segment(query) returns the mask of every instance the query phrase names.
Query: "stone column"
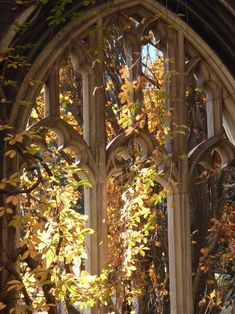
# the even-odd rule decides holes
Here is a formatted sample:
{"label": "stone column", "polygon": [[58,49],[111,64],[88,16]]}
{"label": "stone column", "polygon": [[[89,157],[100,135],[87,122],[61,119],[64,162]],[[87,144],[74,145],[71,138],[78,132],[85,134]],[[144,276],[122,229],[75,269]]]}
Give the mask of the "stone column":
{"label": "stone column", "polygon": [[54,117],[59,116],[59,109],[60,105],[59,94],[59,67],[57,62],[52,68],[51,73],[50,71],[49,77],[45,85],[45,117]]}
{"label": "stone column", "polygon": [[174,58],[175,62],[173,66],[176,73],[172,80],[171,87],[171,105],[173,109],[173,122],[172,129],[174,133],[172,143],[172,151],[173,155],[177,161],[176,167],[177,167],[178,176],[176,179],[176,184],[173,188],[172,194],[169,198],[168,222],[169,242],[169,254],[170,284],[171,314],[192,314],[192,282],[191,259],[190,215],[189,211],[188,180],[188,160],[187,137],[187,112],[185,98],[185,64],[184,41],[184,33],[180,29],[175,37],[175,41],[171,41],[170,46],[175,44],[175,47],[170,47],[169,58]]}
{"label": "stone column", "polygon": [[[107,233],[105,220],[106,218],[106,142],[105,119],[105,93],[104,78],[103,57],[103,53],[102,49],[97,49],[99,50],[98,57],[101,62],[97,64],[95,73],[96,79],[96,85],[97,89],[95,93],[96,105],[97,109],[96,120],[96,133],[97,139],[96,143],[97,153],[98,177],[97,188],[97,203],[100,208],[97,208],[98,218],[98,233],[99,268],[99,272],[104,267],[107,259]],[[100,19],[97,24],[98,24],[98,28],[96,38],[96,44],[98,48],[103,46],[102,20]]]}
{"label": "stone column", "polygon": [[[207,95],[208,99],[207,102],[210,103],[213,108],[213,126],[214,134],[212,135],[221,135],[223,134],[223,130],[222,111],[222,89],[218,82],[217,84],[211,84],[211,91],[210,95]],[[209,134],[208,135],[210,138]]]}
{"label": "stone column", "polygon": [[[105,91],[104,80],[103,59],[102,42],[103,38],[102,31],[102,20],[100,19],[97,23],[97,32],[90,34],[90,49],[94,59],[99,59],[99,62],[95,62],[92,70],[87,72],[86,81],[86,85],[87,89],[84,96],[85,101],[84,105],[88,106],[88,108],[84,109],[85,116],[84,117],[84,137],[91,150],[94,157],[95,165],[96,169],[94,174],[95,178],[95,182],[91,190],[85,192],[85,201],[87,213],[89,216],[89,226],[96,232],[87,240],[88,252],[88,256],[87,269],[90,273],[99,275],[101,271],[105,266],[107,259],[107,232],[105,220],[106,214],[106,153],[105,118]],[[105,313],[105,309],[95,307],[87,311],[93,314]]]}
{"label": "stone column", "polygon": [[[127,59],[127,65],[129,69],[130,76],[129,79],[131,83],[132,83],[137,80],[138,82],[139,75],[140,77],[142,71],[141,48],[141,44],[140,39],[137,35],[137,33],[129,31],[124,37],[125,46],[125,50]],[[139,104],[135,111],[132,118],[133,122],[135,120],[135,116],[141,112],[142,96],[143,98],[140,82],[139,83],[139,88],[133,91],[133,95],[131,95],[133,103]]]}

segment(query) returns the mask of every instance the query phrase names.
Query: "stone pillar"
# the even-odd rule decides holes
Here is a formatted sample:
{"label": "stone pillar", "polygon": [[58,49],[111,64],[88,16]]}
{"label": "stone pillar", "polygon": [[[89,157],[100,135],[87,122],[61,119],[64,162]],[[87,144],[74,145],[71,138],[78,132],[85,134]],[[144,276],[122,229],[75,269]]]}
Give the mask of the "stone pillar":
{"label": "stone pillar", "polygon": [[[127,59],[127,65],[129,69],[130,76],[129,79],[131,83],[137,80],[138,82],[138,77],[140,76],[142,71],[141,48],[141,43],[140,38],[138,38],[136,33],[132,33],[130,30],[124,37],[125,46],[125,50]],[[139,88],[133,91],[133,95],[131,95],[133,103],[139,104],[138,105],[135,112],[132,117],[132,120],[135,120],[135,116],[141,112],[142,96],[143,98],[142,92],[141,85],[139,81]]]}
{"label": "stone pillar", "polygon": [[[174,133],[172,143],[172,152],[177,161],[176,167],[177,167],[178,176],[176,179],[176,184],[173,188],[172,194],[169,198],[168,225],[169,239],[169,254],[170,284],[171,314],[192,314],[192,282],[191,259],[190,215],[189,211],[188,180],[188,160],[187,137],[187,114],[185,98],[185,65],[184,42],[184,35],[183,31],[179,30],[175,39],[175,47],[171,47],[169,57],[174,58],[175,62],[174,69],[176,73],[172,80],[171,89],[171,105],[173,109],[173,123],[172,128]],[[174,41],[171,41],[170,45],[174,44]],[[172,53],[176,54],[173,57]]]}
{"label": "stone pillar", "polygon": [[211,91],[211,95],[207,98],[212,98],[207,101],[212,103],[213,108],[213,122],[214,134],[212,135],[222,135],[223,133],[222,111],[222,90],[221,85],[220,87],[218,82],[217,84],[213,84],[212,90]]}
{"label": "stone pillar", "polygon": [[45,85],[45,117],[52,117],[59,116],[59,109],[60,105],[59,94],[59,68],[58,63],[53,66],[53,67],[49,75],[49,77]]}
{"label": "stone pillar", "polygon": [[[88,253],[87,270],[92,274],[99,274],[104,267],[107,260],[107,231],[105,222],[106,210],[106,152],[105,119],[105,94],[103,62],[103,52],[101,48],[103,39],[102,32],[102,20],[100,19],[97,23],[97,32],[90,34],[90,48],[95,59],[99,59],[99,61],[94,64],[92,70],[87,72],[86,81],[85,83],[88,88],[85,92],[84,99],[86,100],[84,104],[89,107],[83,110],[85,114],[84,119],[84,137],[91,150],[94,157],[96,167],[94,177],[95,175],[95,182],[91,190],[85,192],[85,201],[87,213],[89,216],[89,225],[95,232],[95,234],[88,238],[87,244],[88,248]],[[105,309],[95,307],[87,311],[93,314],[105,313]]]}
{"label": "stone pillar", "polygon": [[[96,105],[97,109],[96,120],[96,135],[97,137],[96,146],[98,154],[97,155],[98,174],[97,191],[97,203],[100,208],[97,208],[98,218],[98,233],[99,268],[100,272],[104,266],[107,260],[107,233],[105,220],[106,216],[106,162],[106,141],[105,118],[105,91],[104,80],[103,57],[103,53],[102,49],[98,49],[99,51],[98,58],[102,61],[97,64],[95,73],[96,79],[96,85],[97,89],[95,93]],[[102,20],[100,19],[97,24],[98,24],[98,28],[96,38],[96,44],[98,48],[103,46]]]}

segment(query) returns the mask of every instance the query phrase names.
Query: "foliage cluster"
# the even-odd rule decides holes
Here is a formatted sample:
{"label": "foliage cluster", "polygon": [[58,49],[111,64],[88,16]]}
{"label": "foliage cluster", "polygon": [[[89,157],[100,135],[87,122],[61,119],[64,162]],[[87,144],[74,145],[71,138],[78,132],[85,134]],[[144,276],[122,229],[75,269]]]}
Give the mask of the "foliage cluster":
{"label": "foliage cluster", "polygon": [[[33,313],[37,311],[46,311],[51,314],[60,312],[61,307],[67,312],[80,313],[81,309],[102,302],[109,306],[111,313],[169,313],[169,278],[166,199],[168,191],[158,183],[158,166],[153,159],[146,157],[144,149],[137,139],[141,131],[147,133],[155,145],[155,151],[159,150],[164,151],[164,145],[171,139],[170,128],[171,111],[167,103],[170,80],[175,73],[166,70],[166,65],[173,61],[164,57],[151,30],[138,41],[140,54],[133,54],[132,64],[130,67],[123,38],[131,32],[138,37],[136,24],[145,21],[135,21],[127,25],[120,19],[116,25],[103,30],[105,41],[94,52],[94,64],[102,62],[97,56],[105,49],[104,64],[104,73],[107,144],[121,133],[133,135],[122,150],[114,157],[117,173],[108,179],[107,186],[108,267],[98,276],[91,275],[84,269],[87,257],[85,245],[86,238],[92,236],[93,231],[86,226],[87,218],[84,214],[83,189],[92,188],[89,182],[79,179],[83,170],[78,168],[71,152],[59,149],[55,133],[47,129],[36,130],[31,126],[45,117],[44,88],[39,94],[33,107],[27,130],[17,130],[9,125],[6,114],[1,120],[1,129],[5,144],[4,151],[5,165],[10,175],[0,180],[2,199],[0,210],[0,218],[7,230],[9,241],[8,256],[1,263],[0,268],[4,283],[1,297],[0,310],[7,309],[11,313]],[[200,225],[201,230],[193,230],[193,235],[198,233],[204,235],[204,240],[191,243],[196,246],[194,284],[196,293],[195,298],[195,313],[217,313],[224,307],[231,305],[234,291],[234,201],[222,194],[222,200],[216,204],[211,201],[218,193],[218,182],[221,178],[221,172],[212,165],[217,181],[211,184],[210,179],[214,176],[207,173],[200,176],[205,182],[195,183],[201,188],[208,187],[207,213],[217,211],[212,220],[210,216],[205,226]],[[59,74],[59,87],[60,117],[73,127],[79,134],[83,134],[83,114],[82,76],[74,69],[70,57],[60,63]],[[0,62],[8,69],[16,70],[30,65],[25,57],[19,54],[12,48],[7,48],[1,52]],[[64,13],[73,0],[57,0],[48,21],[52,27],[65,22]],[[195,102],[194,96],[202,109],[206,101],[205,94],[190,86],[187,92],[187,102]],[[18,83],[3,76],[1,78],[3,86],[15,88]],[[7,106],[12,100],[2,98],[1,103]],[[197,113],[191,107],[188,112],[190,117]],[[43,83],[30,80],[29,86]],[[198,121],[205,120],[203,109]],[[85,6],[96,2],[92,1],[82,1]],[[227,184],[226,178],[222,181],[226,190]],[[49,0],[41,0],[41,4],[47,4]],[[198,141],[199,130],[193,140]],[[195,131],[193,122],[190,131]],[[20,6],[23,1],[16,1]],[[98,31],[95,26],[93,32]]]}
{"label": "foliage cluster", "polygon": [[[69,164],[58,151],[52,133],[47,135],[47,145],[42,149],[42,139],[38,132],[30,131],[25,131],[15,134],[12,128],[5,126],[1,128],[8,131],[5,141],[9,149],[6,150],[5,155],[11,162],[18,158],[22,158],[24,162],[21,173],[15,172],[9,177],[1,180],[0,187],[5,196],[0,215],[7,220],[9,231],[16,229],[20,234],[20,240],[13,254],[12,260],[8,260],[6,264],[1,266],[1,270],[8,273],[8,280],[6,280],[6,292],[15,291],[20,298],[16,309],[21,313],[29,313],[46,310],[50,313],[57,313],[56,308],[62,301],[69,307],[82,307],[95,304],[101,293],[103,284],[106,278],[105,274],[99,278],[90,275],[84,270],[86,257],[85,246],[85,237],[94,232],[85,226],[87,218],[81,211],[79,205],[80,192],[79,188],[83,186],[89,188],[91,184],[78,178],[81,171],[75,164]],[[17,261],[21,262],[18,270],[12,266]]]}

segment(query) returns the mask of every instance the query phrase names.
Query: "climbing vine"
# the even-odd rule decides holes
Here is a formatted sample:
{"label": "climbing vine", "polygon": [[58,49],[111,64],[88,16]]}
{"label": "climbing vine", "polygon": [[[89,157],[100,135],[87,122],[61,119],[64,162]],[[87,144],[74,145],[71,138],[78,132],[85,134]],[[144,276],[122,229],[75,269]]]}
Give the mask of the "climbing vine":
{"label": "climbing vine", "polygon": [[[172,161],[172,156],[166,153],[165,144],[173,138],[170,130],[172,113],[168,103],[169,85],[176,73],[167,69],[170,62],[163,54],[152,31],[139,38],[139,54],[134,56],[134,64],[129,66],[123,35],[131,31],[136,32],[137,25],[145,23],[132,18],[132,23],[127,25],[118,17],[117,24],[103,28],[104,41],[97,47],[90,50],[94,57],[92,68],[102,62],[105,93],[105,119],[107,144],[122,133],[128,140],[113,158],[113,168],[107,181],[107,196],[108,260],[107,267],[98,275],[90,275],[85,268],[87,257],[85,240],[95,232],[87,226],[88,217],[84,213],[84,189],[92,189],[91,183],[84,179],[84,170],[78,167],[73,153],[69,150],[61,150],[56,134],[47,128],[34,129],[34,125],[45,116],[43,82],[28,80],[29,87],[38,84],[42,88],[33,105],[21,99],[20,104],[33,106],[26,130],[18,130],[11,126],[9,120],[10,107],[14,104],[14,99],[8,99],[2,93],[1,102],[0,132],[4,144],[1,151],[9,175],[2,174],[0,185],[1,199],[0,218],[8,236],[8,255],[1,260],[0,268],[2,284],[0,311],[6,310],[10,313],[32,313],[45,311],[51,314],[57,314],[63,310],[69,313],[80,313],[85,308],[101,304],[109,308],[110,313],[170,313],[170,302],[167,225],[167,203],[168,189],[160,184],[160,162]],[[209,172],[204,171],[195,184],[199,190],[206,189],[209,200],[204,212],[213,212],[213,219],[207,218],[205,225],[192,222],[193,269],[195,313],[216,313],[233,304],[234,288],[234,196],[229,194],[233,189],[232,182],[224,173],[234,174],[233,166],[221,172],[213,162]],[[68,57],[59,70],[59,89],[60,117],[69,124],[82,136],[83,132],[82,110],[83,106],[82,78]],[[29,43],[15,48],[8,47],[0,51],[0,61],[3,70],[0,79],[4,90],[13,89],[16,93],[18,85],[11,74],[20,69],[26,71],[31,65],[24,53],[35,46]],[[52,29],[84,13],[74,11],[68,18],[67,13],[74,0],[56,0],[51,7],[47,22]],[[192,93],[203,109],[206,101],[204,92],[196,91],[190,86],[187,96],[189,115],[194,115]],[[151,152],[146,152],[137,137],[141,134],[148,134],[154,146]],[[27,31],[28,23],[16,26],[16,32],[21,33]],[[15,1],[15,5],[22,7],[29,5],[33,1]],[[85,7],[95,4],[96,0],[86,0],[81,3]],[[47,0],[38,0],[42,7],[52,4]],[[216,199],[220,189],[228,193],[222,193],[220,200]],[[198,136],[192,135],[191,142],[198,142]],[[100,30],[98,26],[93,26],[92,33]],[[98,58],[105,50],[104,61]],[[190,126],[190,133],[195,133],[194,127]],[[203,110],[199,120],[205,119]]]}

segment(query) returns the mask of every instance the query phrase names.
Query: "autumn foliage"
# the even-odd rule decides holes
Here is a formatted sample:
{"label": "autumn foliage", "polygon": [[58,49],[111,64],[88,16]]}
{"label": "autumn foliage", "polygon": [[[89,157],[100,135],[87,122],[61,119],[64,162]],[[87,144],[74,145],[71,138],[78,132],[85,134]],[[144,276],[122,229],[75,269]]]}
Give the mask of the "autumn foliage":
{"label": "autumn foliage", "polygon": [[[80,313],[84,309],[98,304],[109,309],[109,313],[137,313],[162,314],[170,313],[170,286],[168,252],[168,185],[162,186],[160,178],[165,175],[161,171],[162,164],[169,163],[172,168],[175,164],[174,157],[165,149],[175,135],[171,131],[172,111],[169,104],[169,89],[171,80],[178,73],[168,70],[169,64],[174,62],[165,56],[152,30],[139,39],[139,53],[133,53],[132,63],[130,67],[123,36],[131,32],[137,32],[136,24],[145,22],[132,20],[132,24],[127,26],[122,23],[104,30],[104,41],[100,50],[105,50],[104,60],[98,60],[99,50],[93,54],[96,58],[91,66],[103,62],[103,78],[105,94],[105,118],[107,147],[118,135],[123,135],[124,144],[112,157],[113,168],[106,180],[106,197],[108,262],[105,269],[98,275],[89,274],[86,269],[87,254],[86,241],[94,232],[87,224],[88,218],[85,214],[84,189],[92,189],[92,184],[84,178],[86,171],[78,166],[74,151],[59,146],[58,134],[48,127],[37,127],[37,123],[45,117],[45,87],[43,82],[30,81],[28,85],[39,84],[41,88],[33,104],[26,130],[19,130],[11,126],[7,119],[1,119],[0,131],[4,142],[3,156],[6,173],[0,181],[1,202],[0,217],[4,231],[8,234],[9,253],[1,263],[0,267],[2,284],[0,310],[7,310],[11,313],[39,313],[43,311],[50,314],[65,313]],[[235,240],[234,167],[230,165],[222,169],[219,153],[215,151],[209,169],[199,169],[191,183],[191,199],[201,216],[192,217],[192,255],[194,298],[194,310],[196,314],[218,313],[223,309],[234,305],[235,285]],[[59,64],[59,116],[79,134],[83,137],[83,77],[74,66],[70,55],[66,54]],[[205,92],[197,88],[194,77],[185,91],[189,121],[187,128],[189,148],[207,139],[205,114],[206,100]],[[25,57],[17,54],[13,47],[3,51],[0,61],[7,69],[31,66]],[[15,88],[16,82],[1,76],[4,86]],[[193,119],[199,111],[200,128],[196,129]],[[140,135],[151,142],[151,150],[141,142]],[[50,21],[51,25],[58,25],[60,16]],[[203,195],[202,200],[195,200],[195,191]],[[3,98],[1,102],[7,107],[10,101]],[[201,222],[200,217],[207,217]]]}

